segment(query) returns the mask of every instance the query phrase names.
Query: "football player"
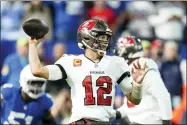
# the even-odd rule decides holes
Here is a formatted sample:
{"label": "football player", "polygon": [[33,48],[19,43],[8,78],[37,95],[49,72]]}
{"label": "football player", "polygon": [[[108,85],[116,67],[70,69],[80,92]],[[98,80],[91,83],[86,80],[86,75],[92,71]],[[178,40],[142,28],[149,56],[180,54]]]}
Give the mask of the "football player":
{"label": "football player", "polygon": [[141,42],[141,40],[135,37],[122,37],[118,39],[115,52],[126,60],[130,66],[130,67],[134,67],[133,63],[135,63],[140,62],[137,64],[141,65],[141,62],[145,62],[146,59],[146,65],[149,69],[149,70],[146,74],[143,80],[142,95],[142,99],[139,105],[136,105],[132,104],[126,97],[124,103],[117,111],[119,113],[118,118],[120,118],[120,116],[126,120],[128,116],[129,121],[134,124],[169,124],[172,117],[172,109],[171,104],[170,95],[167,90],[160,75],[157,65],[152,59],[148,58],[142,58],[143,54],[143,48]]}
{"label": "football player", "polygon": [[110,39],[112,35],[112,32],[108,25],[103,21],[96,19],[89,19],[79,26],[77,34],[78,38],[78,46],[85,51],[85,54],[79,55],[65,55],[58,60],[54,65],[42,66],[40,61],[38,57],[37,46],[42,40],[30,39],[29,42],[29,60],[31,68],[33,75],[45,78],[51,80],[66,79],[68,83],[71,88],[72,110],[72,114],[70,119],[70,123],[75,124],[93,124],[97,123],[100,124],[104,123],[108,124],[110,118],[115,117],[116,113],[113,108],[115,89],[115,83],[118,83],[124,93],[131,102],[138,105],[141,100],[141,81],[146,71],[139,67],[137,68],[143,72],[137,79],[133,81],[127,64],[123,58],[116,56],[109,56],[105,55],[110,46]]}
{"label": "football player", "polygon": [[43,123],[44,124],[51,124],[55,125],[56,123],[54,119],[51,114],[50,109],[52,105],[53,104],[51,99],[45,93],[46,80],[42,78],[34,77],[31,72],[30,67],[28,64],[21,72],[20,77],[20,89],[12,85],[14,84],[4,84],[1,88],[1,96],[0,100],[1,106],[1,124],[22,124],[22,125],[26,124],[30,124],[35,125]]}

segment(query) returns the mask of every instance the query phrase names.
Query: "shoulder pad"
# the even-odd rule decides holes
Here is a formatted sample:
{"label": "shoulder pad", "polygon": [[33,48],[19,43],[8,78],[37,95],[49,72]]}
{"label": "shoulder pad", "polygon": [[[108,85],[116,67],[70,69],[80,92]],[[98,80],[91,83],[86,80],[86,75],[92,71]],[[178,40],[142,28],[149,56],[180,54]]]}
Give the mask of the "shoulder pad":
{"label": "shoulder pad", "polygon": [[115,56],[108,56],[111,60],[117,63],[124,63],[124,61],[125,61],[123,57]]}
{"label": "shoulder pad", "polygon": [[149,58],[147,64],[148,68],[149,68],[153,69],[158,70],[158,66],[155,61]]}

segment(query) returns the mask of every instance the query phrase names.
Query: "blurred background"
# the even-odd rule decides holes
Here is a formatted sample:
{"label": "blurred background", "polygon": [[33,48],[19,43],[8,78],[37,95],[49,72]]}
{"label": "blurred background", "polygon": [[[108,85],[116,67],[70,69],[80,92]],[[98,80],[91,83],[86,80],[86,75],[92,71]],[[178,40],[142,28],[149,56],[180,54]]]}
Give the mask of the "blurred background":
{"label": "blurred background", "polygon": [[[71,54],[80,54],[84,52],[78,48],[76,34],[78,27],[84,20],[92,18],[98,18],[106,21],[113,31],[114,35],[113,41],[116,41],[120,37],[131,35],[133,35],[141,39],[144,49],[144,56],[149,57],[156,61],[159,67],[161,75],[167,88],[171,95],[173,110],[173,118],[172,120],[173,124],[186,123],[186,54],[187,34],[186,17],[187,7],[187,2],[174,1],[170,2],[131,1],[104,1],[100,0],[92,1],[55,1],[57,2],[50,1],[42,2],[33,0],[25,2],[17,1],[13,2],[7,1],[1,1],[1,40],[0,44],[1,56],[0,64],[1,74],[0,86],[6,83],[12,83],[19,88],[19,74],[23,67],[28,64],[28,44],[27,37],[22,30],[21,25],[27,18],[36,17],[42,19],[49,25],[50,29],[47,39],[43,43],[38,46],[39,56],[43,64],[52,64],[61,57],[64,53]],[[54,102],[54,108],[53,113],[56,117],[57,123],[67,123],[68,120],[71,114],[71,108],[70,89],[65,80],[59,80],[57,81],[49,81],[49,83],[58,83],[56,84],[48,84],[46,91],[52,95]],[[115,108],[119,108],[123,103],[124,96],[118,86],[116,86],[116,91]],[[113,121],[114,125],[119,121]]]}

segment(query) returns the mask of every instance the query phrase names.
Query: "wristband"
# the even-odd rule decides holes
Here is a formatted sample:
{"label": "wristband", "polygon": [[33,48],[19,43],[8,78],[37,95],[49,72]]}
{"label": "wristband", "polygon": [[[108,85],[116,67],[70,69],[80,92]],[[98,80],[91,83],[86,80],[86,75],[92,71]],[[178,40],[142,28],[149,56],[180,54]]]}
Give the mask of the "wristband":
{"label": "wristband", "polygon": [[142,84],[139,84],[133,81],[133,85],[132,96],[137,99],[141,99],[142,97]]}

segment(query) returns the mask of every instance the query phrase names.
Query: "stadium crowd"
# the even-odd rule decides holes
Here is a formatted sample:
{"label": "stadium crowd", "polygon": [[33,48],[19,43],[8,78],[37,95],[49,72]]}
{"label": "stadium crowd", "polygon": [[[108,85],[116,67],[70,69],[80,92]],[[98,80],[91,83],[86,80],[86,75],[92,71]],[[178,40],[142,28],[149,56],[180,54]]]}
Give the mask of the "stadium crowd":
{"label": "stadium crowd", "polygon": [[[169,2],[131,1],[105,1],[98,0],[86,2],[80,1],[49,1],[45,2],[35,1],[26,2],[16,1],[12,2],[8,1],[1,1],[1,46],[2,50],[1,69],[1,79],[0,84],[1,86],[6,83],[13,83],[19,88],[19,76],[21,71],[28,63],[28,41],[26,36],[23,32],[21,26],[22,23],[29,18],[34,17],[42,19],[46,22],[50,28],[50,30],[46,41],[38,46],[38,50],[40,59],[44,65],[48,64],[52,64],[58,60],[64,53],[73,54],[78,54],[83,52],[78,49],[76,40],[77,38],[77,31],[78,27],[85,19],[98,18],[106,21],[113,31],[115,37],[112,41],[117,41],[118,38],[122,36],[135,36],[141,39],[144,50],[144,57],[150,57],[158,64],[163,81],[171,96],[173,112],[173,118],[172,120],[173,124],[186,123],[186,99],[186,57],[187,29],[186,22],[187,2]],[[46,91],[52,95],[54,103],[53,109],[54,107],[53,113],[58,123],[67,123],[68,120],[71,114],[71,108],[70,89],[65,80],[59,80],[57,81],[48,81],[47,87]],[[123,104],[124,96],[122,92],[118,86],[116,86],[116,91],[115,108],[119,108]],[[12,51],[9,47],[7,43],[12,44]]]}

